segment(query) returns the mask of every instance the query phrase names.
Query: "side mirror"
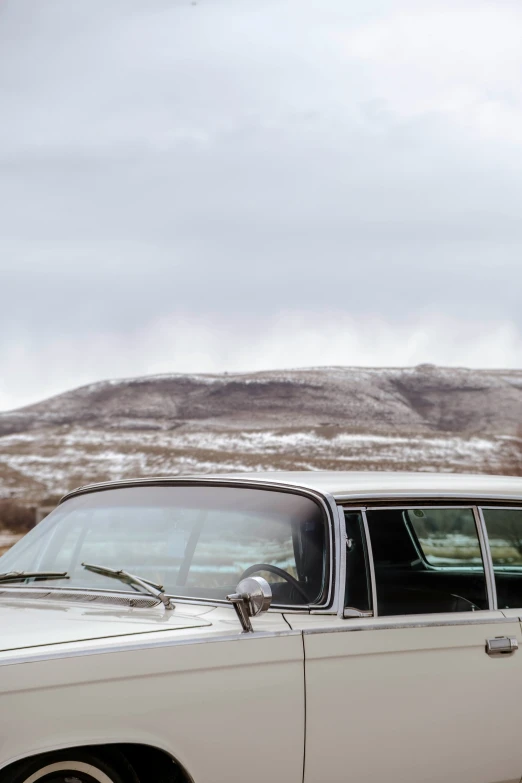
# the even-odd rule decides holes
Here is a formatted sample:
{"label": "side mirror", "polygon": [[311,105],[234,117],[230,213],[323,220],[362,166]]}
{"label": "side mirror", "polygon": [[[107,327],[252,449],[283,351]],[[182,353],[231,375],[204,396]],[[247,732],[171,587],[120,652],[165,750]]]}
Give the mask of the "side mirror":
{"label": "side mirror", "polygon": [[250,619],[268,610],[271,604],[272,598],[272,592],[269,583],[262,577],[257,576],[255,577],[248,577],[239,582],[236,588],[236,593],[227,596],[227,600],[233,604],[244,632],[254,632]]}

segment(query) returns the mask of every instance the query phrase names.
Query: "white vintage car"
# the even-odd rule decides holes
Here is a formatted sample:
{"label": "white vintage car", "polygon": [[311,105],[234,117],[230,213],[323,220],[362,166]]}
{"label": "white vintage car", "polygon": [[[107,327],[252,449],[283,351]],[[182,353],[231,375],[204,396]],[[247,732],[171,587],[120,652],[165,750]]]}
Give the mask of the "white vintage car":
{"label": "white vintage car", "polygon": [[84,487],[66,496],[55,511],[0,559],[0,782],[7,783],[370,783],[518,783],[522,775],[522,653],[517,653],[522,615],[522,479],[403,473],[269,473],[234,476],[141,480]]}

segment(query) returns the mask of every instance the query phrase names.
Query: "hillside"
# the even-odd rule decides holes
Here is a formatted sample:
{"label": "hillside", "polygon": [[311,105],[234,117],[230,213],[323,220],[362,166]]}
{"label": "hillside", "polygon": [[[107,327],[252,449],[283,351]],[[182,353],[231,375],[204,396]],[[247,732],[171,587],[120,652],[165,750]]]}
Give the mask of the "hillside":
{"label": "hillside", "polygon": [[370,369],[335,367],[229,375],[168,375],[95,383],[12,412],[0,413],[0,496],[12,495],[36,502],[43,496],[59,494],[76,485],[97,480],[144,475],[278,468],[408,469],[463,471],[497,470],[512,439],[519,432],[522,419],[522,371],[494,371],[445,368],[423,365],[404,369]]}

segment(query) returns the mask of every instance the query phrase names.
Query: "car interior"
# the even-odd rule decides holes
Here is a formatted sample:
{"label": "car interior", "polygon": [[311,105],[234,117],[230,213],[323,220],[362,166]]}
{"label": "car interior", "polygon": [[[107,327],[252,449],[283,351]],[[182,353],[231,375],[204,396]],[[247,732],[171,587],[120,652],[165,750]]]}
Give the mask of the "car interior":
{"label": "car interior", "polygon": [[[404,508],[367,510],[367,519],[370,536],[375,572],[378,612],[379,616],[470,611],[489,608],[484,569],[481,563],[448,568],[433,566],[423,557],[415,538],[405,521]],[[368,567],[355,562],[357,549],[361,550],[362,536],[358,548],[356,543],[347,557],[347,570],[353,564],[359,574],[358,583],[362,582],[363,567],[366,571]],[[354,513],[345,515],[350,527],[350,535],[354,534]],[[347,605],[356,605],[347,594]],[[514,575],[520,586],[522,577]]]}
{"label": "car interior", "polygon": [[[196,597],[204,597],[222,600],[227,594],[235,592],[237,584],[240,580],[249,576],[263,576],[269,583],[273,594],[272,605],[305,605],[319,602],[323,598],[324,576],[328,571],[328,548],[326,544],[326,526],[321,516],[315,519],[291,522],[291,530],[293,562],[283,568],[270,562],[253,562],[243,570],[237,572],[234,582],[226,584],[222,582],[215,586],[198,586],[196,578],[184,582],[178,578],[176,585],[170,588],[174,594]],[[188,576],[190,569],[190,562],[186,568]],[[194,554],[197,556],[197,545]]]}

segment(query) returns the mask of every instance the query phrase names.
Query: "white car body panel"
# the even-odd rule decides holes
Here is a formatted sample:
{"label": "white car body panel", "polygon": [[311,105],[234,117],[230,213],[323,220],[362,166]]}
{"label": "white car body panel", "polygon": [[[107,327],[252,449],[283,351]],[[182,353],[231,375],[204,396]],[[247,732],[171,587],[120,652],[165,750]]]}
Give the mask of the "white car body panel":
{"label": "white car body panel", "polygon": [[0,603],[0,628],[5,629],[0,640],[0,653],[3,651],[123,636],[148,634],[178,630],[184,628],[197,628],[207,626],[211,623],[202,616],[210,611],[209,607],[190,607],[196,616],[190,615],[181,609],[171,613],[165,613],[162,608],[148,609],[115,609],[94,607],[87,604],[72,604],[66,600],[60,601],[31,600],[31,592],[26,590],[27,598],[23,599],[17,598],[10,599],[6,590]]}
{"label": "white car body panel", "polygon": [[[254,620],[257,634],[241,634],[234,613],[228,610],[215,610],[214,624],[204,629],[160,632],[138,640],[133,635],[82,644],[66,644],[0,653],[0,767],[30,755],[77,745],[115,743],[138,743],[160,748],[178,760],[198,783],[215,783],[216,775],[228,783],[243,783],[247,767],[250,781],[261,783],[274,774],[275,758],[283,780],[295,783],[302,780],[304,733],[303,651],[300,633],[292,632],[280,614],[269,614]],[[253,720],[264,730],[244,733],[241,729]]]}
{"label": "white car body panel", "polygon": [[518,739],[521,710],[522,666],[517,655],[494,659],[485,654],[485,640],[498,636],[521,636],[518,618],[507,619],[501,612],[477,611],[472,616],[468,613],[344,620],[329,626],[323,621],[320,626],[304,618],[291,618],[292,627],[303,628],[306,664],[307,712],[305,783],[311,783],[324,778],[324,762],[328,759],[328,783],[345,783],[348,779],[361,783],[376,783],[383,780],[399,780],[403,783],[439,783],[444,780],[462,783],[518,783],[522,766],[522,750]]}

